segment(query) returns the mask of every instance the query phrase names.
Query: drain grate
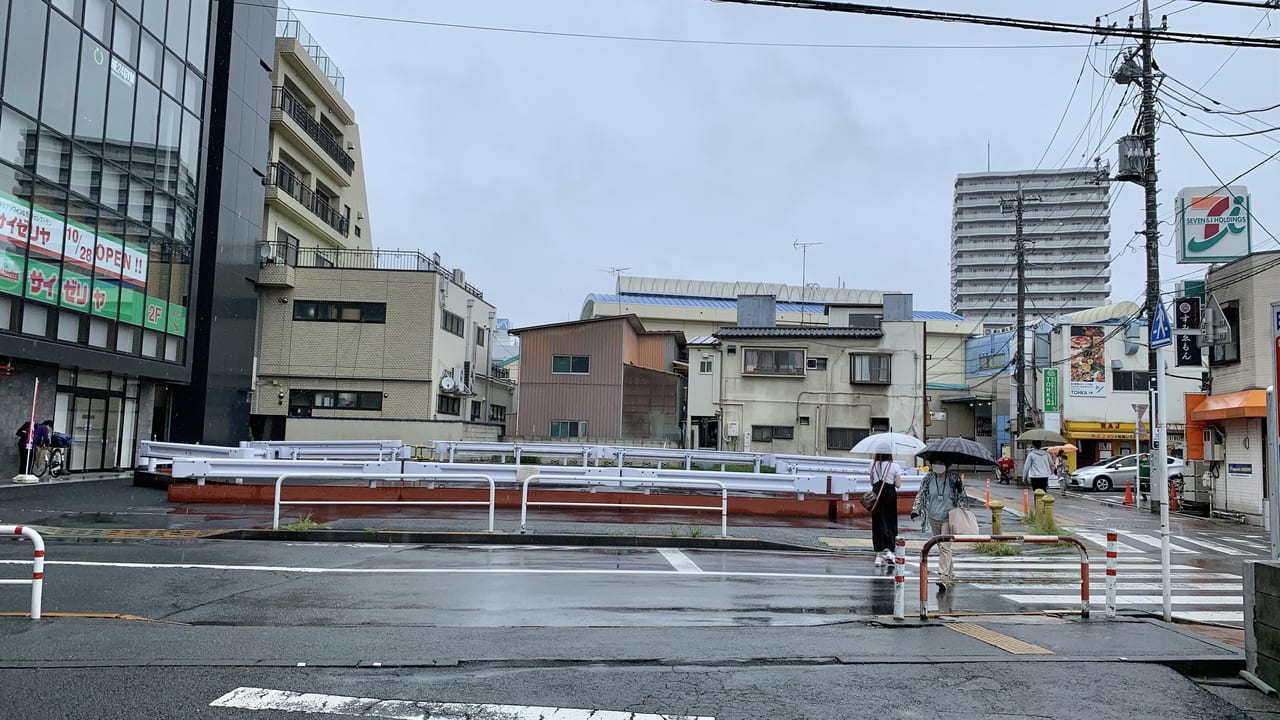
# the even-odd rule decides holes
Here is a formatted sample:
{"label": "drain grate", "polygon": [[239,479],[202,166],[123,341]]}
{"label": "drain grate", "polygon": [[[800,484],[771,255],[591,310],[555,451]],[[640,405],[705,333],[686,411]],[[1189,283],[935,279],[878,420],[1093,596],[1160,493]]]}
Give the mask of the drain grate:
{"label": "drain grate", "polygon": [[949,623],[945,626],[964,635],[969,636],[1015,655],[1054,654],[1050,650],[989,629],[973,623]]}

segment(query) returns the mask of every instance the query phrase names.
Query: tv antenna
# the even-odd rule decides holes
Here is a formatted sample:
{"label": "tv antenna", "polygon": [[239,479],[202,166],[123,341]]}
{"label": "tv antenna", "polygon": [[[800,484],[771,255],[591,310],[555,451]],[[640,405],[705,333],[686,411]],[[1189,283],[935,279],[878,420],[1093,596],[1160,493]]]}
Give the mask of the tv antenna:
{"label": "tv antenna", "polygon": [[793,242],[793,248],[802,250],[802,300],[801,298],[802,311],[801,325],[806,325],[806,309],[808,284],[807,283],[807,251],[809,247],[822,245],[824,243],[818,242],[810,242],[802,243],[798,239]]}
{"label": "tv antenna", "polygon": [[612,274],[615,278],[615,296],[617,297],[618,315],[622,315],[622,307],[620,287],[620,274],[631,269],[630,267],[611,266],[600,271]]}

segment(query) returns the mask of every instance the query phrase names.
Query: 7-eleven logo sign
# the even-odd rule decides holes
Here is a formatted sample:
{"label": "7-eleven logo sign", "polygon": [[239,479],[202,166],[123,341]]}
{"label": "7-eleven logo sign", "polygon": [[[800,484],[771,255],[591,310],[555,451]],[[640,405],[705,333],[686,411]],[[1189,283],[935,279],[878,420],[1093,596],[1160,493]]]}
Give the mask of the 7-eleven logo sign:
{"label": "7-eleven logo sign", "polygon": [[1178,261],[1185,263],[1230,261],[1251,253],[1251,222],[1250,197],[1243,185],[1223,188],[1186,188],[1178,195],[1179,236]]}

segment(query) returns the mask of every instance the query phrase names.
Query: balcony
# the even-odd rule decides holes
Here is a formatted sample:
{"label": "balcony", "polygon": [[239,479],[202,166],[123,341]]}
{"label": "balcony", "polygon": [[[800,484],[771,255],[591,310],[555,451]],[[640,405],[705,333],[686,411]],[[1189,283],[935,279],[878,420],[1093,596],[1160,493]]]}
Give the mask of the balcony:
{"label": "balcony", "polygon": [[[300,247],[296,238],[282,239],[263,243],[269,250],[263,253],[262,268],[264,272],[272,266],[295,268],[427,272],[434,272],[453,282],[456,272],[442,266],[433,258],[411,250],[372,250],[311,247]],[[468,283],[458,283],[466,292],[483,301],[483,293]]]}
{"label": "balcony", "polygon": [[272,108],[280,111],[291,118],[319,147],[326,155],[336,162],[338,166],[349,176],[354,172],[355,161],[341,146],[337,139],[327,132],[316,118],[312,116],[308,108],[284,87],[274,87],[272,91]]}
{"label": "balcony", "polygon": [[305,208],[344,237],[348,236],[349,220],[330,205],[325,198],[317,194],[285,166],[278,163],[270,163],[263,183],[269,188],[274,187],[296,200]]}

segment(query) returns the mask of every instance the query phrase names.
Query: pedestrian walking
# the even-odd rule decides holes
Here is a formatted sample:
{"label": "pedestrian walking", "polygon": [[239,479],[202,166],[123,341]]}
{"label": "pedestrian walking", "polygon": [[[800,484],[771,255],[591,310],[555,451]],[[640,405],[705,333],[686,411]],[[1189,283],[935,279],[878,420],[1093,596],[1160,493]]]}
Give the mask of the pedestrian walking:
{"label": "pedestrian walking", "polygon": [[18,458],[19,474],[23,475],[28,474],[31,456],[27,448],[28,434],[30,431],[31,422],[25,422],[15,431],[15,436],[17,440]]}
{"label": "pedestrian walking", "polygon": [[1032,441],[1032,449],[1027,453],[1023,469],[1023,477],[1027,479],[1033,492],[1038,489],[1048,492],[1048,479],[1053,473],[1052,460],[1048,452],[1043,449],[1043,441]]}
{"label": "pedestrian walking", "polygon": [[1060,494],[1065,495],[1068,484],[1070,472],[1069,461],[1065,450],[1059,450],[1056,458],[1055,471],[1059,484]]}
{"label": "pedestrian walking", "polygon": [[[941,463],[935,463],[922,481],[909,517],[914,520],[923,515],[921,529],[934,535],[951,535],[950,516],[952,510],[968,508],[968,498],[960,473]],[[954,580],[952,543],[939,543],[939,568],[941,580]],[[946,592],[946,585],[942,582],[938,582],[939,591]]]}
{"label": "pedestrian walking", "polygon": [[901,487],[903,470],[893,459],[891,454],[875,454],[871,467],[872,490],[877,496],[877,502],[871,510],[872,520],[872,536],[873,548],[876,554],[875,567],[881,567],[894,561],[894,546],[898,532],[897,490]]}

